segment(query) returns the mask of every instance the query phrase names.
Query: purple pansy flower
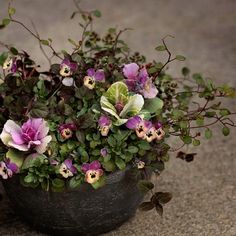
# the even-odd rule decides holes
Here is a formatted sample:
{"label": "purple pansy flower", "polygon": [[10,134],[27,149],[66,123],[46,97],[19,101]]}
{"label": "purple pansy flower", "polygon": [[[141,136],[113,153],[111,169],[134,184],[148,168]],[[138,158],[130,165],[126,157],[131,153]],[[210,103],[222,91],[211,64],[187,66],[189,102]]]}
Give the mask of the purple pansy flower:
{"label": "purple pansy flower", "polygon": [[165,132],[162,128],[162,124],[160,122],[156,121],[154,124],[154,126],[156,129],[156,136],[157,140],[159,140],[163,139],[164,135],[165,137]]}
{"label": "purple pansy flower", "polygon": [[40,153],[44,153],[46,150],[48,144],[51,140],[53,138],[49,135],[47,135],[49,131],[49,128],[46,121],[44,119],[40,118],[33,118],[25,122],[21,127],[11,120],[8,120],[5,124],[3,128],[3,130],[0,136],[1,139],[4,144],[9,147],[12,147],[21,151],[27,151],[33,148],[36,152]]}
{"label": "purple pansy flower", "polygon": [[98,181],[103,174],[103,170],[101,169],[101,165],[99,161],[97,160],[96,160],[90,163],[84,163],[81,168],[82,172],[86,173],[85,174],[85,179],[88,183],[92,184]]}
{"label": "purple pansy flower", "polygon": [[14,173],[18,173],[19,171],[19,170],[18,166],[14,163],[10,162],[10,161],[8,158],[5,162],[3,161],[0,162],[0,175],[3,179],[7,179],[11,177]]}
{"label": "purple pansy flower", "polygon": [[128,120],[126,123],[126,127],[129,129],[136,129],[138,124],[140,124],[140,123],[142,120],[143,119],[139,116],[135,116],[129,119]]}
{"label": "purple pansy flower", "polygon": [[160,122],[155,122],[154,124],[150,121],[143,120],[142,118],[138,116],[135,116],[131,118],[126,122],[126,127],[129,129],[135,130],[138,137],[150,142],[156,139],[159,140],[160,140],[164,137],[165,133],[162,128],[162,126]]}
{"label": "purple pansy flower", "polygon": [[135,116],[129,119],[128,120],[126,124],[126,127],[130,129],[132,129],[136,131],[136,135],[140,138],[141,138],[145,139],[145,135],[150,128],[152,128],[152,123],[150,121],[146,121],[142,119],[142,118],[138,116]]}
{"label": "purple pansy flower", "polygon": [[70,159],[66,159],[61,165],[59,169],[60,174],[65,178],[67,178],[73,176],[77,171],[76,167],[72,164],[72,160]]}
{"label": "purple pansy flower", "polygon": [[136,164],[138,169],[143,169],[145,167],[146,163],[144,161],[138,160],[137,159]]}
{"label": "purple pansy flower", "polygon": [[73,131],[77,130],[76,129],[76,125],[73,123],[66,123],[68,124],[63,124],[59,125],[59,128],[58,129],[62,138],[66,140],[67,139],[71,138],[73,134]]}
{"label": "purple pansy flower", "polygon": [[72,63],[69,59],[65,59],[61,62],[60,67],[60,72],[59,72],[61,76],[66,77],[70,76],[76,71],[78,67],[77,63],[73,62]]}
{"label": "purple pansy flower", "polygon": [[110,128],[112,124],[111,120],[109,119],[110,118],[104,115],[103,115],[99,118],[98,122],[99,126],[99,130],[101,131],[101,135],[103,136],[107,136]]}
{"label": "purple pansy flower", "polygon": [[104,71],[100,69],[100,70],[95,71],[95,69],[91,68],[87,70],[87,76],[84,77],[84,84],[87,88],[92,89],[96,86],[95,85],[96,81],[103,82],[105,79],[105,75]]}
{"label": "purple pansy flower", "polygon": [[17,70],[17,63],[16,58],[9,58],[11,57],[7,58],[3,65],[3,69],[5,70],[12,71],[10,72],[15,73]]}
{"label": "purple pansy flower", "polygon": [[102,148],[100,151],[100,153],[102,157],[106,157],[108,155],[108,151],[107,148]]}
{"label": "purple pansy flower", "polygon": [[123,69],[123,73],[126,78],[126,80],[125,81],[130,91],[134,91],[133,92],[142,94],[144,97],[145,98],[155,98],[158,93],[158,91],[156,87],[153,83],[151,78],[149,78],[149,76],[145,67],[140,69],[138,65],[135,63],[129,63],[131,64],[126,64]]}

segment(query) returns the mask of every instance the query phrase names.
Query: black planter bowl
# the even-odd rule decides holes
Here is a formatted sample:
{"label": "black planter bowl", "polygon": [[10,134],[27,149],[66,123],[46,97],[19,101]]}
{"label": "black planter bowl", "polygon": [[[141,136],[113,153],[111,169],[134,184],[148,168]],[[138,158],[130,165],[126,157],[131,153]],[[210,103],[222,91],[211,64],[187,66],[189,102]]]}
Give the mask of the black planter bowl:
{"label": "black planter bowl", "polygon": [[105,186],[99,189],[95,190],[88,184],[84,184],[76,190],[67,190],[59,193],[50,191],[46,192],[39,188],[34,189],[21,186],[19,177],[15,176],[9,180],[3,181],[3,185],[16,213],[34,228],[42,232],[53,235],[98,235],[112,230],[118,227],[134,215],[139,205],[143,199],[143,194],[138,190],[137,185],[138,179],[134,177],[132,170],[129,168],[123,171],[117,171],[107,176],[107,182]]}

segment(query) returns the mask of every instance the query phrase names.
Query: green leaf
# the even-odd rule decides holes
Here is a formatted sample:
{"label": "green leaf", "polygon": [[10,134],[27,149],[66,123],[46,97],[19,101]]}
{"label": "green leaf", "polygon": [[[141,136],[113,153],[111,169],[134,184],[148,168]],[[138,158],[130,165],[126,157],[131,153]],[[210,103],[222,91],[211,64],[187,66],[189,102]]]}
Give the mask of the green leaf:
{"label": "green leaf", "polygon": [[144,211],[148,211],[152,210],[155,206],[152,202],[144,202],[139,206],[139,210]]}
{"label": "green leaf", "polygon": [[145,102],[144,109],[148,110],[150,113],[154,113],[158,110],[162,109],[163,105],[164,105],[163,101],[159,98],[151,98],[153,99],[149,99],[145,100]]}
{"label": "green leaf", "polygon": [[141,192],[148,192],[150,190],[154,188],[154,184],[152,182],[145,180],[140,180],[138,183],[138,187]]}
{"label": "green leaf", "polygon": [[156,207],[156,210],[158,214],[162,217],[163,215],[163,208],[161,204],[157,203],[155,207]]}
{"label": "green leaf", "polygon": [[116,167],[115,163],[111,160],[110,161],[104,162],[102,164],[103,168],[108,172],[112,172],[115,171]]}
{"label": "green leaf", "polygon": [[80,153],[82,163],[85,163],[89,161],[89,156],[86,150],[81,146],[78,148],[79,155]]}
{"label": "green leaf", "polygon": [[118,102],[123,102],[121,103],[126,104],[128,100],[128,88],[126,84],[123,82],[119,81],[112,84],[107,91],[104,96],[105,96],[112,105],[114,105]]}
{"label": "green leaf", "polygon": [[224,126],[222,129],[222,132],[224,136],[228,136],[230,133],[230,129],[228,127]]}
{"label": "green leaf", "polygon": [[31,112],[30,110],[30,115],[33,117],[37,118],[37,117],[41,118],[45,118],[48,114],[49,113],[47,105],[43,103],[39,102],[35,102],[33,105]]}
{"label": "green leaf", "polygon": [[193,78],[196,82],[197,84],[201,86],[205,86],[205,83],[203,79],[201,74],[197,73],[195,73],[194,75],[193,73]]}
{"label": "green leaf", "polygon": [[189,136],[186,136],[182,137],[183,142],[186,144],[191,144],[192,142],[192,138]]}
{"label": "green leaf", "polygon": [[186,76],[190,74],[190,69],[186,67],[183,67],[182,69],[182,73],[185,77]]}
{"label": "green leaf", "polygon": [[133,154],[138,152],[139,150],[140,149],[135,146],[129,146],[128,148],[128,152],[133,153]]}
{"label": "green leaf", "polygon": [[96,183],[91,184],[94,189],[97,189],[103,187],[105,184],[105,176],[101,176],[98,181],[94,182]]}
{"label": "green leaf", "polygon": [[205,113],[205,116],[208,117],[213,117],[217,114],[216,113],[215,111],[209,111]]}
{"label": "green leaf", "polygon": [[56,178],[52,180],[52,190],[56,192],[60,192],[64,190],[65,185],[65,181],[61,179],[57,178]]}
{"label": "green leaf", "polygon": [[183,120],[182,121],[181,120],[179,124],[182,129],[187,129],[188,125],[188,122]]}
{"label": "green leaf", "polygon": [[2,25],[4,26],[8,26],[6,25],[10,24],[11,20],[9,18],[4,18],[2,21]]}
{"label": "green leaf", "polygon": [[79,179],[76,177],[74,177],[70,179],[69,182],[69,187],[73,189],[80,187],[83,181],[83,179],[82,181],[79,177]]}
{"label": "green leaf", "polygon": [[[109,101],[107,98],[108,97],[102,96],[100,101],[101,107],[102,109],[112,115],[117,119],[119,120],[120,118],[117,113],[116,109],[115,108]],[[124,124],[126,122],[125,120]]]}
{"label": "green leaf", "polygon": [[154,66],[148,69],[148,74],[153,74],[159,71],[160,70],[156,67]]}
{"label": "green leaf", "polygon": [[196,120],[196,124],[199,126],[203,126],[204,124],[204,117],[202,116],[198,116]]}
{"label": "green leaf", "polygon": [[2,67],[4,63],[8,57],[8,53],[6,52],[2,52],[4,53],[0,54],[0,64]]}
{"label": "green leaf", "polygon": [[10,51],[13,55],[18,55],[18,50],[16,48],[12,47],[11,46]]}
{"label": "green leaf", "polygon": [[163,45],[160,45],[156,47],[155,50],[160,51],[165,51],[166,49],[167,48]]}
{"label": "green leaf", "polygon": [[185,61],[186,59],[184,56],[180,55],[176,55],[175,59],[176,57],[176,60],[182,61]]}
{"label": "green leaf", "polygon": [[194,146],[199,146],[200,144],[200,140],[194,139],[193,142],[192,142]]}
{"label": "green leaf", "polygon": [[142,140],[144,141],[140,141],[138,144],[139,149],[144,150],[150,150],[151,149],[151,145],[146,141]]}
{"label": "green leaf", "polygon": [[84,143],[85,141],[85,135],[83,131],[82,130],[78,130],[77,132],[76,130],[76,137],[77,139],[80,143]]}
{"label": "green leaf", "polygon": [[25,157],[25,156],[26,155],[21,152],[14,149],[9,149],[9,150],[6,154],[6,158],[10,159],[10,161],[18,166],[18,168],[21,168]]}
{"label": "green leaf", "polygon": [[121,158],[117,157],[116,158],[115,163],[120,170],[121,170],[125,169],[126,165],[125,163]]}
{"label": "green leaf", "polygon": [[109,136],[107,140],[108,144],[112,147],[115,147],[117,142],[116,143],[116,139],[112,136]]}
{"label": "green leaf", "polygon": [[8,14],[11,16],[15,14],[16,10],[15,8],[9,7],[8,10]]}
{"label": "green leaf", "polygon": [[213,135],[211,130],[208,128],[205,130],[205,137],[206,139],[210,139],[212,136]]}
{"label": "green leaf", "polygon": [[102,14],[101,13],[99,10],[94,10],[93,13],[93,15],[99,18],[99,16],[100,18]]}
{"label": "green leaf", "polygon": [[45,160],[47,160],[47,157],[46,156],[42,154],[41,154],[36,153],[32,154],[26,157],[26,158],[23,163],[22,168],[22,170],[28,169],[32,167],[38,167],[45,163]]}
{"label": "green leaf", "polygon": [[50,44],[48,40],[46,40],[42,39],[41,41],[40,39],[40,42],[42,45],[49,46]]}
{"label": "green leaf", "polygon": [[30,173],[24,177],[24,181],[27,183],[29,183],[34,182],[34,178],[35,180],[34,176]]}
{"label": "green leaf", "polygon": [[128,116],[133,116],[139,113],[141,110],[144,104],[144,100],[142,96],[138,94],[135,94],[129,98],[127,103],[124,107],[119,116],[124,118]]}
{"label": "green leaf", "polygon": [[226,109],[221,109],[219,113],[220,113],[221,116],[226,116],[232,113],[227,109],[225,108]]}
{"label": "green leaf", "polygon": [[69,38],[68,41],[69,42],[73,45],[77,47],[78,45],[73,39]]}
{"label": "green leaf", "polygon": [[184,115],[184,114],[181,110],[175,109],[173,109],[172,112],[173,119],[177,120],[183,117]]}
{"label": "green leaf", "polygon": [[169,202],[172,198],[172,194],[168,192],[158,192],[154,194],[153,199],[156,198],[154,199],[158,201],[158,203],[163,204],[165,204]]}

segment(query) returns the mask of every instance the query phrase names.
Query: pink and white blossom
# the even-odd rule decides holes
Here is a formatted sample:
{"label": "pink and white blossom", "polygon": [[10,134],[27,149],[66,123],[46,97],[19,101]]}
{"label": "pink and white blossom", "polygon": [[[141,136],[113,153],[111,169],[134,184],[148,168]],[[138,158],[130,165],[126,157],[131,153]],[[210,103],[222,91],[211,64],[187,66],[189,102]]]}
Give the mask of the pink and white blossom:
{"label": "pink and white blossom", "polygon": [[21,126],[20,126],[12,120],[8,120],[5,124],[2,132],[0,135],[0,137],[2,141],[6,146],[14,148],[21,151],[25,151],[34,150],[39,153],[41,154],[45,152],[48,144],[51,140],[52,138],[49,134],[48,136],[49,128],[47,124],[47,123],[44,119],[40,118],[34,118],[30,119]]}
{"label": "pink and white blossom", "polygon": [[141,68],[135,63],[129,63],[131,64],[126,64],[123,69],[123,73],[126,78],[125,82],[128,87],[130,91],[137,93],[142,94],[144,98],[155,98],[158,93],[158,91],[151,78],[150,79],[147,71],[145,67]]}

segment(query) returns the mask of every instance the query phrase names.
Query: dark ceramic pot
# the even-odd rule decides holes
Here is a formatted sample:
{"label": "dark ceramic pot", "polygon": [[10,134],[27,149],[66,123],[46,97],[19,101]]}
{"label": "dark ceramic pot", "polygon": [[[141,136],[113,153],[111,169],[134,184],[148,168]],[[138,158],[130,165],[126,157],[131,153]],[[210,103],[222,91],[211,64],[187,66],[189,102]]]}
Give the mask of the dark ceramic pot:
{"label": "dark ceramic pot", "polygon": [[39,188],[35,189],[23,187],[19,181],[19,177],[17,176],[3,182],[5,190],[17,214],[34,228],[40,231],[53,235],[96,235],[113,230],[118,227],[134,215],[143,198],[143,194],[137,189],[137,179],[135,178],[131,169],[127,169],[124,171],[117,171],[107,176],[107,185],[95,191],[90,185],[84,184],[79,188],[75,190],[67,190],[61,193],[51,192],[45,192]]}

